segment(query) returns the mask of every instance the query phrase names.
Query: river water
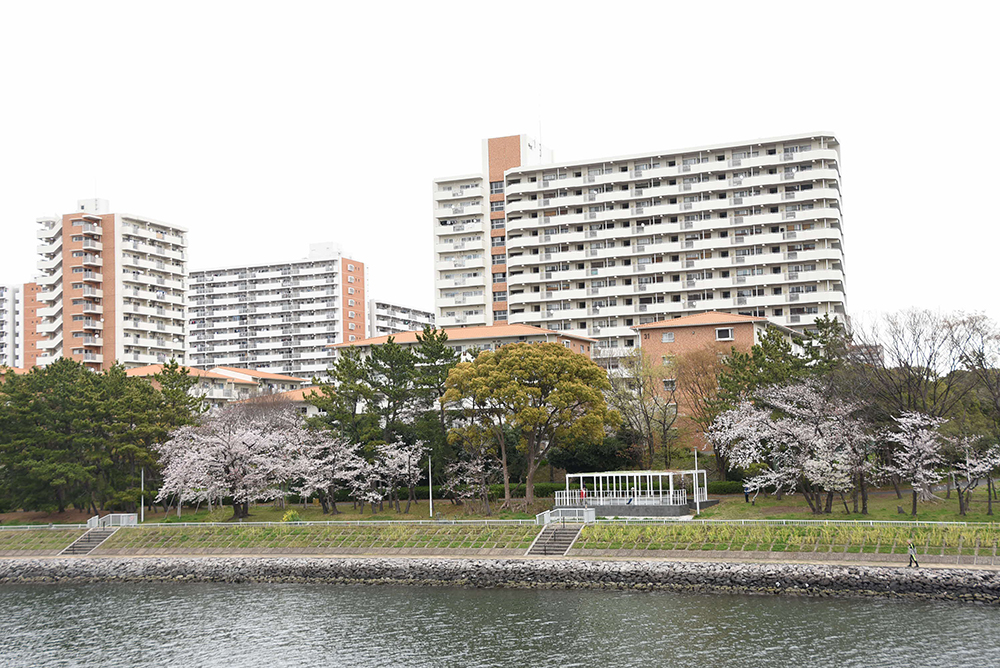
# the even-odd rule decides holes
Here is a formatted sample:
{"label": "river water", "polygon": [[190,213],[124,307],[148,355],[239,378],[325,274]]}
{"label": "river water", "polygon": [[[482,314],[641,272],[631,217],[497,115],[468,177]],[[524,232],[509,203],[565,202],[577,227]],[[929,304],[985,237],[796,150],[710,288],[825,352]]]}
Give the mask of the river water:
{"label": "river water", "polygon": [[25,585],[0,587],[0,666],[203,666],[207,667],[406,666],[700,666],[712,668],[735,666],[919,666],[1000,665],[1000,612],[995,607],[920,602],[635,592],[554,591],[285,584],[182,584]]}

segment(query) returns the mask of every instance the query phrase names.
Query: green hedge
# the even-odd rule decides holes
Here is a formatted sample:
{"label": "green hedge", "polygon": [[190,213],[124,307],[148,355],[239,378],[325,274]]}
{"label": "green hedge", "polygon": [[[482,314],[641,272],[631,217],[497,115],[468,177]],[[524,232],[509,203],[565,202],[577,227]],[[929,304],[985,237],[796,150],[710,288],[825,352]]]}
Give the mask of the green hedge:
{"label": "green hedge", "polygon": [[711,494],[721,495],[730,494],[739,494],[743,492],[743,482],[739,481],[709,481],[708,486],[708,493]]}

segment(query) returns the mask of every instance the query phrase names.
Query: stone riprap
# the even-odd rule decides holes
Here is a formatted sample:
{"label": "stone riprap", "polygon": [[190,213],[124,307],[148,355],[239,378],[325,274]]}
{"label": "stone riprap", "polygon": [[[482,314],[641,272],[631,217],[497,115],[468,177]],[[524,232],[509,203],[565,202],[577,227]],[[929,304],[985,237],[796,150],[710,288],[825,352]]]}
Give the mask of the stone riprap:
{"label": "stone riprap", "polygon": [[925,599],[1000,604],[1000,573],[993,571],[789,564],[707,563],[525,559],[485,560],[478,559],[215,557],[191,558],[148,557],[144,558],[23,559],[0,560],[0,584],[100,582],[271,582],[348,583],[499,588],[654,590],[682,592],[791,595],[818,597],[852,596]]}

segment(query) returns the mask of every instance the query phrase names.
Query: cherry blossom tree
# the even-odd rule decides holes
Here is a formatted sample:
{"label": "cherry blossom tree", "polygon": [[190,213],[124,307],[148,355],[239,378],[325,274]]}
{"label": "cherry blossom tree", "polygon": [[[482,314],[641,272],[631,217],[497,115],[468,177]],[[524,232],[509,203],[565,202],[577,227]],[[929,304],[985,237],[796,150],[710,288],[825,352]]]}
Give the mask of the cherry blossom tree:
{"label": "cherry blossom tree", "polygon": [[391,503],[395,505],[396,511],[400,512],[398,489],[402,485],[408,488],[409,494],[405,512],[409,512],[411,502],[415,501],[415,487],[423,472],[420,461],[428,450],[421,441],[410,444],[401,442],[385,443],[376,445],[376,459],[375,466],[381,470],[381,476],[387,488]]}
{"label": "cherry blossom tree", "polygon": [[231,499],[234,511],[233,520],[249,517],[249,503],[271,500],[282,496],[282,484],[294,474],[290,445],[297,441],[300,420],[296,412],[289,407],[271,403],[228,405],[206,416],[199,425],[180,428],[166,443],[158,447],[163,473],[163,484],[157,497],[158,501],[176,494],[183,501],[201,501],[225,496]]}
{"label": "cherry blossom tree", "polygon": [[813,513],[831,512],[835,493],[839,494],[849,512],[844,494],[854,489],[856,480],[872,475],[870,458],[866,456],[872,440],[861,422],[851,417],[859,408],[825,394],[814,380],[800,384],[771,387],[758,391],[751,400],[743,400],[734,409],[721,413],[712,424],[707,434],[715,447],[736,466],[757,472],[746,480],[750,491],[774,489],[777,494],[798,490],[802,493]]}
{"label": "cherry blossom tree", "polygon": [[497,469],[495,461],[484,453],[467,460],[460,460],[448,464],[445,471],[446,479],[444,488],[455,497],[462,499],[478,499],[482,501],[486,515],[491,515],[489,500],[489,484]]}
{"label": "cherry blossom tree", "polygon": [[376,504],[380,504],[385,496],[385,483],[382,468],[375,463],[358,454],[349,457],[345,466],[344,479],[351,492],[352,497],[360,504],[361,511],[363,515],[365,505],[370,504],[372,513],[374,514]]}
{"label": "cherry blossom tree", "polygon": [[[1000,446],[996,445],[982,447],[975,439],[963,437],[956,439],[950,439],[946,447],[952,456],[952,478],[955,483],[959,504],[960,515],[966,515],[968,511],[972,492],[982,480],[989,480],[993,472],[1000,464]],[[987,492],[988,508],[987,515],[992,515],[992,495],[989,488]]]}
{"label": "cherry blossom tree", "polygon": [[336,504],[336,493],[345,486],[350,471],[349,466],[358,455],[359,446],[328,431],[303,429],[299,431],[299,440],[290,446],[292,450],[293,490],[304,498],[316,494],[325,513],[339,514]]}
{"label": "cherry blossom tree", "polygon": [[943,465],[942,448],[945,439],[936,431],[947,420],[917,412],[905,412],[899,417],[893,418],[899,431],[886,433],[885,438],[898,446],[886,468],[889,473],[897,476],[902,480],[910,483],[912,490],[912,504],[911,515],[917,515],[917,500],[928,501],[934,499],[933,486],[942,479],[944,474],[938,469]]}

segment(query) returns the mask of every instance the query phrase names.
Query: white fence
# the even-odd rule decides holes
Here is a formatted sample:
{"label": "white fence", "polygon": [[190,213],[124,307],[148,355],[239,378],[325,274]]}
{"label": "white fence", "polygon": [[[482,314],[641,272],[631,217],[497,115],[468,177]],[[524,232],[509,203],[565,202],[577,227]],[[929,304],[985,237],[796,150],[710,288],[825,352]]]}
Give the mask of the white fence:
{"label": "white fence", "polygon": [[[576,507],[618,505],[650,506],[673,505],[687,505],[687,491],[683,489],[677,489],[672,492],[666,491],[661,494],[656,492],[650,494],[638,493],[631,496],[620,492],[586,491],[585,495],[581,495],[579,490],[559,490],[555,492],[555,506],[560,507]],[[699,489],[700,501],[706,500],[707,495],[702,494],[703,490]]]}
{"label": "white fence", "polygon": [[592,507],[587,508],[561,508],[540,513],[536,517],[535,524],[543,525],[555,522],[563,522],[567,520],[573,522],[594,523],[596,516],[596,510]]}
{"label": "white fence", "polygon": [[138,526],[138,514],[130,513],[132,514],[110,514],[103,517],[95,516],[89,519],[86,526],[91,529],[96,528],[131,526]]}

